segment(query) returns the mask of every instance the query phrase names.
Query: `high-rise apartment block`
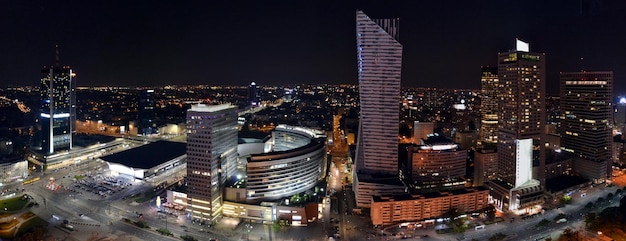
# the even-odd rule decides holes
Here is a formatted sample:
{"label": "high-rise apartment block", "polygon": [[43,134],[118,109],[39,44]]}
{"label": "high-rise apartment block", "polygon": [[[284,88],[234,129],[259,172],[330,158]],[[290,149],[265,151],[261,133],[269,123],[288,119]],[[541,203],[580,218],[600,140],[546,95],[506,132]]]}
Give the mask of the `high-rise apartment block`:
{"label": "high-rise apartment block", "polygon": [[481,110],[480,108],[481,118],[480,132],[479,140],[482,145],[489,144],[495,144],[497,141],[498,119],[498,89],[499,81],[497,68],[493,67],[482,67],[481,88]]}
{"label": "high-rise apartment block", "polygon": [[584,72],[560,73],[560,84],[561,134],[561,149],[573,154],[573,171],[582,176],[597,182],[601,182],[611,177],[612,165],[611,153],[613,141],[612,136],[613,101],[613,72]]}
{"label": "high-rise apartment block", "polygon": [[75,74],[69,66],[59,66],[59,52],[57,44],[56,49],[56,62],[54,66],[42,68],[41,72],[40,89],[41,105],[40,122],[42,129],[42,150],[46,153],[50,154],[60,149],[71,149],[73,144],[72,138],[76,131],[75,123],[76,119],[76,105],[75,88],[76,84],[73,78]]}
{"label": "high-rise apartment block", "polygon": [[496,207],[501,210],[521,210],[543,203],[543,171],[537,171],[533,176],[533,163],[537,163],[539,170],[544,170],[545,160],[543,144],[545,125],[545,75],[545,54],[529,52],[529,45],[517,39],[517,50],[498,54],[498,78],[501,86],[498,92],[498,133],[497,142],[498,164],[498,174],[496,179],[490,182],[491,198]]}
{"label": "high-rise apartment block", "polygon": [[187,190],[189,210],[193,219],[213,221],[220,217],[223,206],[222,192],[226,180],[234,174],[236,169],[238,136],[237,123],[237,107],[230,104],[212,105],[198,104],[191,107],[187,112]]}
{"label": "high-rise apartment block", "polygon": [[386,19],[374,20],[369,18],[364,12],[357,10],[356,17],[356,29],[358,72],[360,99],[360,115],[359,130],[356,151],[354,187],[358,206],[369,206],[371,195],[380,191],[377,184],[366,180],[376,180],[368,178],[358,179],[367,173],[379,175],[387,175],[396,181],[390,185],[403,189],[403,185],[398,181],[398,144],[399,122],[400,92],[402,57],[402,46],[398,41],[398,19]]}

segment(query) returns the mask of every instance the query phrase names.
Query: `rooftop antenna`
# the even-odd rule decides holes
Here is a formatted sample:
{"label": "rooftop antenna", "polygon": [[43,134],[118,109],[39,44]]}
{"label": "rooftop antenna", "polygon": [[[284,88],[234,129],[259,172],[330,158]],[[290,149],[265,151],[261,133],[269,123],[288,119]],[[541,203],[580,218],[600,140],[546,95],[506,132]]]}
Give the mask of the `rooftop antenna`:
{"label": "rooftop antenna", "polygon": [[57,43],[55,46],[56,55],[55,58],[55,66],[58,67],[59,67],[59,46]]}
{"label": "rooftop antenna", "polygon": [[581,72],[584,72],[584,58],[582,57],[580,57],[580,64]]}

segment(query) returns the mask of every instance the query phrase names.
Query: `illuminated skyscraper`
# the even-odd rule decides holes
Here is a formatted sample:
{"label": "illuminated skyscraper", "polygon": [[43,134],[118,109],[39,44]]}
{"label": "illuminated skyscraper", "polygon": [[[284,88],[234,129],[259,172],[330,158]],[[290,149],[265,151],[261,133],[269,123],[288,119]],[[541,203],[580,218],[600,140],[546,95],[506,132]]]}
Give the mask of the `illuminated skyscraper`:
{"label": "illuminated skyscraper", "polygon": [[139,99],[138,112],[138,122],[139,126],[138,130],[139,134],[147,135],[158,134],[158,130],[156,120],[156,111],[155,92],[153,89],[141,90]]}
{"label": "illuminated skyscraper", "polygon": [[360,120],[356,154],[357,169],[381,173],[398,173],[398,144],[400,91],[402,54],[402,46],[398,41],[398,19],[389,19],[373,20],[361,11],[357,11],[357,42],[358,72],[360,99]]}
{"label": "illuminated skyscraper", "polygon": [[355,157],[356,161],[353,181],[358,207],[369,207],[372,195],[390,194],[403,191],[404,187],[398,177],[398,148],[400,93],[402,54],[402,46],[398,41],[398,29],[399,19],[388,19],[372,20],[363,11],[357,10],[356,17],[356,27],[358,70],[360,101],[360,118],[356,151]]}
{"label": "illuminated skyscraper", "polygon": [[480,107],[481,116],[480,135],[479,139],[482,145],[493,143],[497,143],[498,117],[498,84],[499,84],[497,68],[491,67],[482,67],[481,88],[481,109]]}
{"label": "illuminated skyscraper", "polygon": [[517,50],[498,54],[498,73],[500,85],[498,96],[499,100],[497,149],[498,155],[498,167],[497,179],[490,182],[491,196],[497,208],[503,210],[522,210],[543,202],[543,171],[539,171],[533,176],[533,163],[536,162],[540,170],[544,170],[545,163],[543,146],[545,125],[545,54],[529,52],[529,45],[517,39]]}
{"label": "illuminated skyscraper", "polygon": [[75,82],[73,78],[75,74],[69,66],[59,66],[59,50],[57,44],[56,49],[56,62],[54,66],[42,68],[41,73],[40,90],[41,104],[40,123],[42,127],[42,150],[46,153],[53,153],[57,150],[62,149],[72,149],[72,138],[75,133],[76,108],[75,87]]}
{"label": "illuminated skyscraper", "polygon": [[193,219],[213,221],[220,217],[223,206],[222,192],[225,181],[235,173],[237,158],[237,107],[230,104],[226,104],[210,106],[201,104],[191,106],[187,113],[187,185],[188,209]]}
{"label": "illuminated skyscraper", "polygon": [[255,82],[253,82],[249,85],[248,92],[248,100],[252,107],[255,107],[260,105],[260,95],[259,86],[257,86]]}
{"label": "illuminated skyscraper", "polygon": [[611,123],[613,115],[613,72],[572,72],[560,74],[560,98],[561,120],[561,149],[573,153],[573,171],[583,176],[598,182],[610,177],[612,173],[611,145],[613,144]]}

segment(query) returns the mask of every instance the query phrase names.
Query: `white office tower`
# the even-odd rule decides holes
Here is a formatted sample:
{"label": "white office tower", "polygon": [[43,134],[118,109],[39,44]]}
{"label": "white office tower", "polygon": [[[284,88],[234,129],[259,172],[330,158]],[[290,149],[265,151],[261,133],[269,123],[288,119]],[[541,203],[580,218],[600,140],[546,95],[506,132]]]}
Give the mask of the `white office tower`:
{"label": "white office tower", "polygon": [[[498,130],[497,143],[498,163],[497,178],[490,182],[490,197],[497,208],[504,211],[534,212],[543,201],[543,175],[545,163],[543,142],[546,118],[545,117],[545,54],[529,52],[529,44],[517,39],[517,50],[498,54],[498,75],[500,86],[498,93]],[[533,165],[536,161],[539,171],[533,176]]]}

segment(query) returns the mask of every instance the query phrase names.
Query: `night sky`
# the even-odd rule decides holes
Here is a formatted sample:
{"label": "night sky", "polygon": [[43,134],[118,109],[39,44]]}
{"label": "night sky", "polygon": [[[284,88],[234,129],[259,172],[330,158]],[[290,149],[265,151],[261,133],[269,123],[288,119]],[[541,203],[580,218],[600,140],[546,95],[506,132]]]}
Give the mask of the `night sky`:
{"label": "night sky", "polygon": [[558,73],[566,71],[595,70],[613,70],[615,77],[615,95],[626,94],[626,1],[613,0],[521,1],[500,0],[476,1],[165,1],[16,1],[0,2],[0,85],[34,85],[38,83],[41,66],[54,64],[54,44],[61,45],[61,63],[72,67],[78,74],[78,86],[149,86],[174,84],[245,85],[253,81],[261,85],[332,84],[357,84],[356,65],[355,10],[362,9],[372,18],[400,17],[400,41],[404,47],[403,70],[403,87],[480,88],[480,66],[496,65],[497,53],[512,50],[516,37],[531,43],[531,51],[546,53],[549,93],[558,93]]}

